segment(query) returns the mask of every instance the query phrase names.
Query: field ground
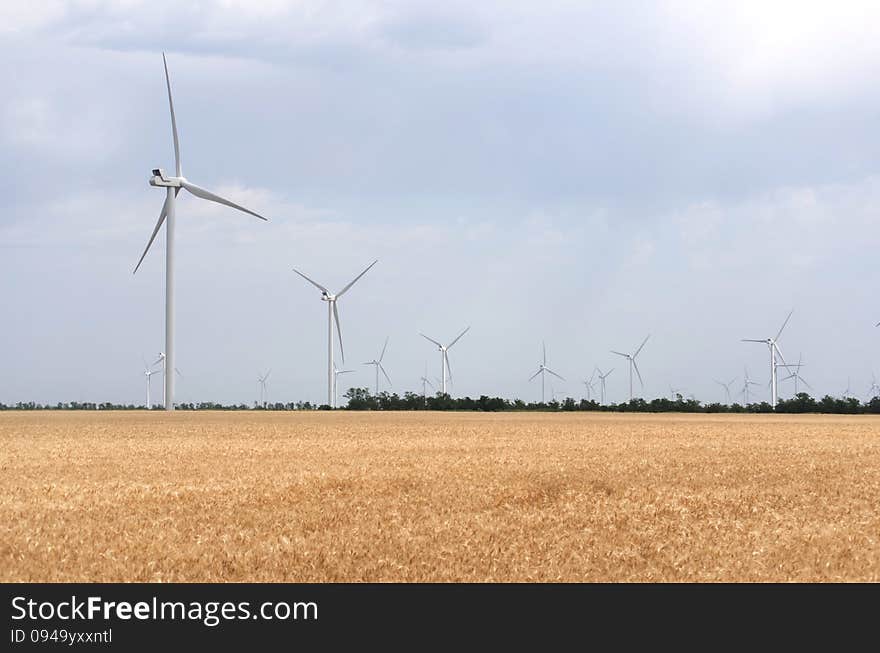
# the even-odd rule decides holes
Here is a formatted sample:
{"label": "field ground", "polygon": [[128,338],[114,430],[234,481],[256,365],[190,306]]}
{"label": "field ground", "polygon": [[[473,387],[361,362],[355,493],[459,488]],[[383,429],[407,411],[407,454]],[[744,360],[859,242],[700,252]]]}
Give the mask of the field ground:
{"label": "field ground", "polygon": [[0,412],[0,581],[880,581],[880,419],[862,416],[369,413],[284,413]]}

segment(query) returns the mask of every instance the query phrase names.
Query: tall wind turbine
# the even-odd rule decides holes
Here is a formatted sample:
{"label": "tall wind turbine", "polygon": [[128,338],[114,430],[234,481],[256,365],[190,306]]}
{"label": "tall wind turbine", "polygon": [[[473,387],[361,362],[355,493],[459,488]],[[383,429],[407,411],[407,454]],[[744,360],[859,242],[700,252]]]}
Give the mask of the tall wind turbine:
{"label": "tall wind turbine", "polygon": [[162,373],[162,370],[152,370],[150,365],[149,367],[144,359],[144,372],[146,383],[146,401],[145,405],[147,410],[150,410],[152,408],[151,403],[151,397],[150,393],[151,389],[151,379],[152,375]]}
{"label": "tall wind turbine", "polygon": [[760,384],[754,381],[750,380],[749,375],[747,368],[744,368],[744,380],[743,387],[740,392],[738,396],[744,396],[744,405],[747,406],[749,405],[749,386],[752,385],[758,386]]}
{"label": "tall wind turbine", "polygon": [[635,360],[649,338],[650,333],[632,355],[612,350],[612,352],[627,359],[629,363],[629,393],[630,403],[633,399],[633,380],[632,375],[633,370],[634,368],[643,389],[644,386],[643,381],[636,363]]}
{"label": "tall wind turbine", "polygon": [[543,357],[542,361],[539,365],[538,369],[529,379],[530,382],[540,374],[541,376],[542,400],[542,404],[545,403],[545,375],[548,373],[564,381],[566,380],[558,374],[547,367],[546,345],[542,341]]}
{"label": "tall wind turbine", "polygon": [[769,348],[770,360],[770,372],[771,398],[772,406],[775,408],[778,402],[777,372],[778,358],[785,364],[785,361],[778,346],[778,340],[793,313],[793,309],[788,315],[775,337],[762,339],[743,339],[742,342],[753,342],[766,344]]}
{"label": "tall wind turbine", "polygon": [[606,389],[606,380],[609,375],[614,371],[614,368],[603,374],[600,368],[596,368],[599,374],[599,379],[601,386],[601,404],[604,405],[605,403]]}
{"label": "tall wind turbine", "polygon": [[341,358],[344,364],[344,350],[336,302],[341,297],[370,269],[379,261],[375,260],[340,291],[334,295],[324,287],[294,268],[296,273],[321,291],[321,300],[328,302],[328,334],[327,405],[332,407],[334,398],[334,387],[335,377],[334,373],[333,324],[335,322],[339,341]]}
{"label": "tall wind turbine", "polygon": [[798,363],[794,365],[785,365],[786,369],[793,368],[793,372],[789,370],[789,376],[785,377],[782,381],[793,379],[794,381],[794,391],[795,397],[798,393],[798,385],[801,381],[805,386],[811,390],[813,390],[812,386],[800,375],[800,369],[803,364],[802,359],[802,355],[799,355]]}
{"label": "tall wind turbine", "polygon": [[[167,63],[163,52],[163,59],[170,110],[175,159],[175,176],[168,176],[162,168],[153,169],[149,184],[155,187],[166,188],[166,197],[157,222],[145,249],[132,273],[136,273],[164,222],[166,227],[165,280],[165,355],[167,359],[167,369],[175,370],[174,323],[175,310],[174,299],[174,236],[176,213],[176,198],[182,188],[196,197],[228,206],[244,212],[266,221],[265,217],[188,181],[182,172],[179,141]],[[164,409],[171,412],[174,408],[174,374],[164,375]]]}
{"label": "tall wind turbine", "polygon": [[470,326],[468,326],[451,342],[446,346],[422,333],[419,333],[422,337],[436,345],[441,354],[441,393],[445,395],[447,392],[446,386],[448,376],[451,380],[451,369],[448,356],[448,351],[453,345],[457,343],[459,339],[469,331]]}
{"label": "tall wind turbine", "polygon": [[365,362],[364,365],[373,365],[375,368],[376,397],[379,395],[379,373],[380,369],[391,387],[392,384],[390,378],[382,365],[382,361],[386,350],[389,338],[387,336],[379,358],[368,362]]}
{"label": "tall wind turbine", "polygon": [[337,409],[338,405],[338,377],[343,374],[350,373],[354,372],[354,370],[345,370],[347,369],[340,370],[334,365],[334,394],[332,407]]}
{"label": "tall wind turbine", "polygon": [[731,397],[730,386],[734,383],[736,379],[735,378],[730,381],[726,383],[716,379],[713,381],[723,387],[725,391],[727,404],[731,404]]}
{"label": "tall wind turbine", "polygon": [[268,378],[271,373],[271,369],[270,369],[262,376],[258,375],[257,383],[260,387],[260,400],[259,405],[265,409],[266,405],[267,389],[267,382]]}

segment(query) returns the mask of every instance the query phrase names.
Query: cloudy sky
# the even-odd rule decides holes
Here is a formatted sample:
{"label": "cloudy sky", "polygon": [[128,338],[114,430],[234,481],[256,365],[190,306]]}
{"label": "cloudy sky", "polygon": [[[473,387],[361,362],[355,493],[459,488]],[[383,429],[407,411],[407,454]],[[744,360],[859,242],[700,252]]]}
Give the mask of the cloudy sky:
{"label": "cloudy sky", "polygon": [[451,352],[454,394],[540,398],[538,381],[529,383],[546,340],[551,367],[568,380],[554,383],[554,391],[579,397],[594,366],[616,369],[608,379],[608,400],[626,398],[625,362],[608,350],[631,350],[652,334],[639,359],[648,398],[669,393],[670,383],[706,401],[724,398],[714,379],[742,381],[744,365],[762,385],[768,380],[767,348],[738,341],[773,335],[791,309],[795,312],[780,342],[787,360],[803,355],[803,375],[818,394],[865,393],[880,367],[880,299],[876,294],[880,240],[880,38],[880,4],[873,2],[740,1],[576,2],[250,2],[227,0],[196,2],[89,1],[0,4],[0,42],[6,91],[0,97],[3,203],[0,213],[0,291],[3,295],[0,400],[143,402],[142,356],[151,361],[164,346],[164,240],[160,236],[136,276],[131,273],[155,223],[164,196],[146,183],[152,167],[174,168],[161,51],[169,58],[185,176],[271,218],[269,223],[185,195],[179,200],[177,242],[178,401],[254,401],[257,374],[271,367],[270,400],[322,400],[325,391],[326,313],[318,292],[293,273],[293,265],[336,290],[377,257],[380,262],[339,302],[350,385],[372,385],[370,361],[390,335],[386,364],[397,392],[420,389],[420,375],[439,376],[439,354],[418,332],[446,341],[472,327]]}

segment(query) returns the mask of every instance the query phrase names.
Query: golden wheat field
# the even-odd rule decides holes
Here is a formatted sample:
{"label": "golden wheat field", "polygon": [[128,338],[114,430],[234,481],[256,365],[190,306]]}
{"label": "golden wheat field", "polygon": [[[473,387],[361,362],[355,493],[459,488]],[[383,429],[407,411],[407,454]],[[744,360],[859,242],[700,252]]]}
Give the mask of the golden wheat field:
{"label": "golden wheat field", "polygon": [[163,413],[11,412],[0,415],[0,581],[877,581],[880,577],[880,420],[867,417],[393,413]]}

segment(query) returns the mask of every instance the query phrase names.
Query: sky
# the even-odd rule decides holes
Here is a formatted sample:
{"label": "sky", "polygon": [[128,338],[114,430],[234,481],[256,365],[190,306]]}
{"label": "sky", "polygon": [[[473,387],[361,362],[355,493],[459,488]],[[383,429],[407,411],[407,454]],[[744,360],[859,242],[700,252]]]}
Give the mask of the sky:
{"label": "sky", "polygon": [[[137,274],[131,274],[158,217],[164,194],[147,184],[151,169],[175,167],[161,52],[167,52],[186,178],[269,217],[269,222],[182,194],[177,207],[176,265],[178,401],[254,402],[258,375],[271,368],[269,401],[324,401],[326,390],[326,306],[293,267],[337,291],[376,258],[380,261],[338,302],[348,369],[339,389],[374,385],[372,361],[389,337],[384,363],[396,392],[421,391],[420,376],[440,377],[439,353],[419,333],[447,342],[472,327],[450,352],[453,396],[488,394],[540,400],[540,382],[531,381],[546,341],[555,394],[582,397],[594,367],[609,370],[607,401],[628,397],[626,361],[609,350],[632,351],[651,334],[637,360],[645,382],[637,396],[669,395],[671,385],[706,402],[725,399],[721,379],[738,392],[747,366],[755,399],[768,399],[768,348],[739,339],[772,337],[793,309],[779,345],[787,361],[803,360],[802,375],[815,395],[866,394],[880,363],[880,301],[876,294],[880,216],[880,39],[876,39],[880,3],[847,1],[467,2],[313,2],[210,0],[185,5],[157,0],[0,3],[0,42],[6,91],[0,98],[0,289],[3,299],[0,401],[144,403],[144,369],[164,347],[164,235],[160,235]],[[794,393],[790,380],[780,385],[783,398]],[[153,398],[161,396],[161,380],[154,376]]]}

